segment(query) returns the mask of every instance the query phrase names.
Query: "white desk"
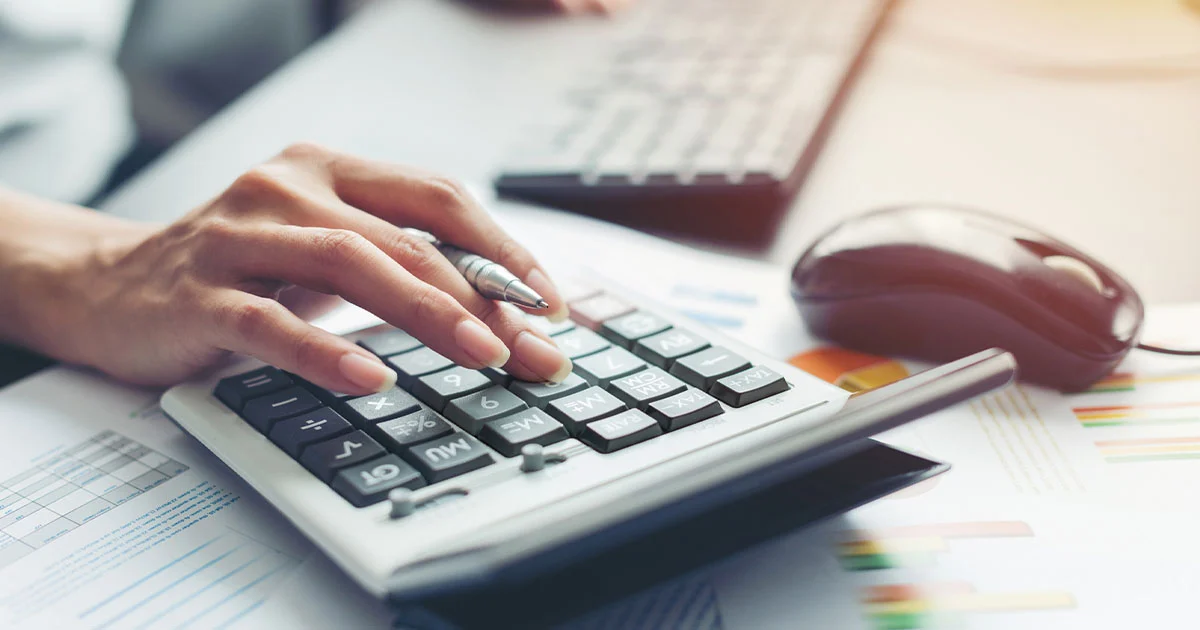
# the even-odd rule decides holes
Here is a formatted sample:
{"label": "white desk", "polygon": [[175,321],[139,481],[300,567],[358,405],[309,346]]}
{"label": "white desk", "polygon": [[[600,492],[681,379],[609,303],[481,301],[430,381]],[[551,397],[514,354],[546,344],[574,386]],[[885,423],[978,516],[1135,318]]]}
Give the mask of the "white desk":
{"label": "white desk", "polygon": [[[1029,24],[998,8],[1037,4],[1030,0],[907,0],[894,18],[776,242],[762,257],[787,265],[821,230],[854,213],[881,206],[918,201],[949,201],[1003,212],[1061,237],[1121,271],[1153,302],[1200,299],[1200,178],[1200,59],[1192,58],[1191,69],[1145,80],[1055,80],[1014,71],[1009,63],[938,40],[939,35],[990,36],[991,44],[1043,49],[1054,33],[1030,33]],[[242,170],[295,140],[312,140],[376,157],[418,164],[479,183],[486,182],[526,111],[550,94],[564,69],[542,64],[548,44],[570,48],[574,33],[607,27],[602,19],[520,21],[476,16],[477,30],[459,29],[449,39],[438,24],[474,10],[451,0],[399,0],[374,7],[302,56],[193,135],[116,195],[106,208],[120,215],[160,220],[171,219],[216,193]],[[1142,35],[1124,42],[1136,57],[1165,52],[1200,54],[1200,22],[1180,12],[1165,23],[1153,23],[1150,9],[1114,21],[1089,18],[1073,33],[1096,36],[1091,43],[1103,48],[1114,24]],[[1089,3],[1101,7],[1163,5],[1175,0],[1105,1]],[[518,86],[499,77],[522,76]]]}

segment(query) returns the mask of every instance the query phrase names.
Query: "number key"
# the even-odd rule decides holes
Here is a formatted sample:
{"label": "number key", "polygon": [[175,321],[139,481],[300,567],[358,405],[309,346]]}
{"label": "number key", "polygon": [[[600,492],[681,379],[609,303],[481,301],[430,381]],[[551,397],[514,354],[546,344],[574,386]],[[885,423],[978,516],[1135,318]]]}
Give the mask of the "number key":
{"label": "number key", "polygon": [[413,350],[421,346],[420,341],[403,331],[396,329],[390,329],[363,337],[358,341],[359,345],[381,357],[385,357]]}
{"label": "number key", "polygon": [[653,314],[641,311],[635,312],[608,320],[600,327],[600,333],[612,342],[629,349],[637,340],[666,331],[672,327],[669,322]]}
{"label": "number key", "polygon": [[598,352],[610,346],[609,342],[590,330],[583,328],[577,328],[571,331],[555,336],[553,340],[563,352],[572,360]]}
{"label": "number key", "polygon": [[470,394],[490,387],[493,383],[487,376],[476,370],[471,370],[460,366],[456,366],[450,369],[423,376],[417,379],[412,388],[412,392],[419,399],[439,412],[443,411],[450,400]]}
{"label": "number key", "polygon": [[510,390],[532,407],[545,408],[548,402],[556,398],[582,391],[588,387],[588,383],[572,371],[562,383],[550,383],[519,381],[514,380],[510,386]]}
{"label": "number key", "polygon": [[454,364],[449,359],[426,347],[422,347],[413,351],[386,358],[387,363],[396,370],[398,382],[405,387],[411,387],[414,381],[419,377],[450,367]]}
{"label": "number key", "polygon": [[575,369],[581,376],[593,385],[606,386],[615,378],[629,375],[646,367],[646,362],[624,349],[614,347],[575,361]]}
{"label": "number key", "polygon": [[471,435],[477,435],[486,422],[526,408],[526,403],[509,391],[497,386],[493,386],[484,390],[449,402],[445,410],[445,416]]}

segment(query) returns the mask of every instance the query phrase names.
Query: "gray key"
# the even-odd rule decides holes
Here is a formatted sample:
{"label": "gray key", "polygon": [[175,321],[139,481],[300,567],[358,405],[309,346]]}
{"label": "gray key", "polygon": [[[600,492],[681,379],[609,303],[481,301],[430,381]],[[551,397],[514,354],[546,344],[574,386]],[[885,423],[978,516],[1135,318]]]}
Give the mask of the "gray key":
{"label": "gray key", "polygon": [[385,357],[413,350],[421,346],[421,342],[402,330],[389,330],[383,332],[370,335],[363,338],[358,341],[360,345],[378,356]]}
{"label": "gray key", "polygon": [[451,360],[426,347],[422,347],[413,351],[390,357],[386,361],[396,370],[399,383],[406,387],[411,387],[414,381],[419,377],[445,369],[454,365]]}
{"label": "gray key", "polygon": [[590,330],[578,326],[573,330],[559,335],[553,338],[558,347],[572,360],[588,355],[593,354],[610,346],[609,342]]}
{"label": "gray key", "polygon": [[660,435],[664,432],[657,422],[639,410],[635,409],[587,424],[578,439],[601,453],[609,453],[652,438]]}
{"label": "gray key", "polygon": [[709,347],[709,342],[689,331],[676,328],[638,340],[634,346],[633,352],[637,355],[666,370],[677,359]]}
{"label": "gray key", "polygon": [[567,439],[569,435],[565,427],[540,409],[531,408],[486,423],[481,431],[479,436],[482,441],[507,457],[514,457],[520,453],[521,447],[527,444],[539,444],[545,446]]}
{"label": "gray key", "polygon": [[738,407],[744,406],[782,392],[787,391],[788,385],[782,376],[766,367],[759,366],[719,379],[710,392],[713,396],[731,406]]}
{"label": "gray key", "polygon": [[578,392],[588,387],[588,383],[572,371],[562,383],[539,383],[514,380],[509,388],[514,393],[532,407],[545,408],[549,401],[559,397]]}
{"label": "gray key", "polygon": [[679,377],[689,384],[708,392],[718,379],[750,367],[750,361],[720,346],[716,346],[676,360],[671,366],[670,373]]}
{"label": "gray key", "polygon": [[636,311],[632,313],[611,319],[603,323],[599,332],[606,338],[616,344],[628,349],[639,339],[660,333],[671,328],[671,324],[665,320],[651,313]]}
{"label": "gray key", "polygon": [[667,431],[675,430],[710,418],[722,414],[724,410],[715,398],[699,390],[689,387],[685,392],[650,403],[647,412],[653,418]]}
{"label": "gray key", "polygon": [[419,405],[416,399],[409,393],[397,387],[393,387],[387,391],[347,401],[344,406],[346,419],[360,428],[364,426],[416,411]]}
{"label": "gray key", "polygon": [[526,403],[509,391],[499,386],[493,386],[479,392],[453,400],[448,403],[444,412],[447,418],[472,435],[477,435],[485,423],[525,408]]}
{"label": "gray key", "polygon": [[571,435],[578,435],[585,424],[613,414],[626,409],[626,405],[613,395],[598,387],[591,387],[580,392],[552,400],[547,406],[546,411],[565,426]]}
{"label": "gray key", "polygon": [[423,407],[416,412],[369,426],[368,431],[390,450],[394,452],[409,446],[434,439],[453,432],[453,427],[430,409]]}
{"label": "gray key", "polygon": [[415,466],[430,483],[442,481],[491,464],[494,460],[485,447],[474,438],[463,433],[455,433],[408,449],[401,455]]}
{"label": "gray key", "polygon": [[450,400],[482,390],[492,385],[492,381],[479,371],[467,369],[459,366],[453,368],[418,378],[412,388],[412,392],[420,400],[439,412],[443,411]]}
{"label": "gray key", "polygon": [[575,361],[575,370],[586,380],[593,385],[606,386],[615,378],[629,375],[645,367],[647,363],[623,348],[613,347]]}
{"label": "gray key", "polygon": [[685,391],[686,386],[679,380],[656,367],[650,367],[642,371],[629,376],[614,379],[608,388],[611,393],[631,407],[643,408],[650,402]]}
{"label": "gray key", "polygon": [[390,490],[401,487],[415,489],[425,486],[425,481],[414,468],[394,455],[389,454],[365,463],[346,468],[337,473],[330,486],[356,507],[362,507],[384,500]]}
{"label": "gray key", "polygon": [[479,370],[495,383],[503,387],[506,387],[514,380],[512,375],[502,368],[485,367]]}

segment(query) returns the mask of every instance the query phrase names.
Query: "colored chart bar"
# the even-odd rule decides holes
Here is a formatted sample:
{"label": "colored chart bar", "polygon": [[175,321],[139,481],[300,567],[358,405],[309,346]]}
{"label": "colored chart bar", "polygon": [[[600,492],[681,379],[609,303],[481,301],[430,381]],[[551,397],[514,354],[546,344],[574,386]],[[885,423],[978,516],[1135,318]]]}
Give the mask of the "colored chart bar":
{"label": "colored chart bar", "polygon": [[1166,403],[1131,405],[1085,406],[1073,408],[1073,412],[1084,427],[1092,428],[1110,426],[1172,424],[1200,422],[1200,402],[1183,402],[1179,403]]}
{"label": "colored chart bar", "polygon": [[1097,446],[1106,460],[1111,463],[1128,463],[1196,459],[1200,459],[1200,437],[1161,437],[1096,441]]}
{"label": "colored chart bar", "polygon": [[1115,373],[1097,382],[1084,393],[1103,393],[1136,391],[1141,386],[1153,384],[1195,381],[1200,381],[1200,374],[1189,373],[1183,374],[1153,375],[1140,375],[1129,373]]}
{"label": "colored chart bar", "polygon": [[1027,523],[1016,521],[996,521],[992,522],[970,522],[907,526],[869,530],[859,530],[847,532],[847,539],[838,544],[838,556],[843,569],[850,571],[872,571],[903,567],[926,567],[936,563],[937,554],[948,551],[950,539],[1033,537],[1033,532]]}
{"label": "colored chart bar", "polygon": [[864,601],[867,605],[867,613],[877,630],[916,630],[965,625],[962,614],[1017,612],[1074,608],[1077,602],[1069,592],[1047,591],[992,593],[978,593],[971,584],[960,582],[936,582],[924,584],[891,584],[868,587],[864,592]]}
{"label": "colored chart bar", "polygon": [[790,364],[815,376],[852,392],[862,391],[889,384],[907,377],[909,373],[903,364],[890,359],[835,347],[825,347],[797,354],[789,359]]}

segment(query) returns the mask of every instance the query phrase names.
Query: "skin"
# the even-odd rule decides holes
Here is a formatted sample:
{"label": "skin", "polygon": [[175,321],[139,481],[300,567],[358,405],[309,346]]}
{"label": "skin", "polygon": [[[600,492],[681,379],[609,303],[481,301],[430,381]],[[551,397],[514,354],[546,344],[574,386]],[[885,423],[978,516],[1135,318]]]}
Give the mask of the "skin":
{"label": "skin", "polygon": [[548,300],[551,319],[563,319],[568,311],[555,287],[532,255],[505,233],[456,181],[422,171],[358,158],[303,143],[244,173],[218,196],[168,226],[147,225],[0,189],[0,338],[66,362],[91,366],[129,383],[168,386],[212,367],[232,352],[251,355],[336,391],[361,395],[389,388],[396,374],[364,349],[303,321],[339,295],[416,336],[434,350],[466,367],[503,366],[520,379],[556,381],[566,377],[572,365],[544,334],[532,327],[516,307],[483,299],[429,243],[399,228],[417,228],[505,265]]}

